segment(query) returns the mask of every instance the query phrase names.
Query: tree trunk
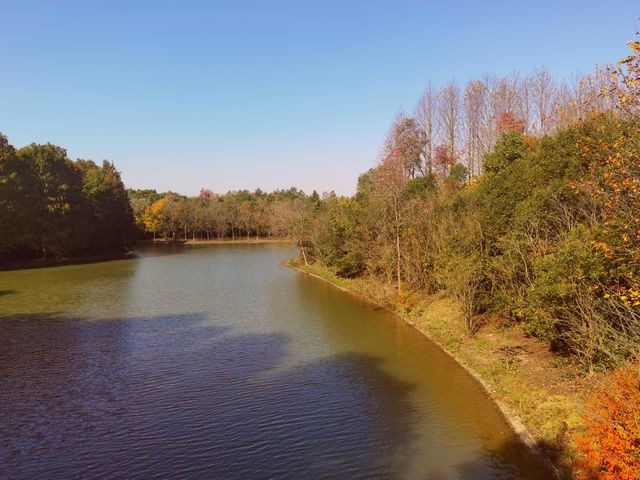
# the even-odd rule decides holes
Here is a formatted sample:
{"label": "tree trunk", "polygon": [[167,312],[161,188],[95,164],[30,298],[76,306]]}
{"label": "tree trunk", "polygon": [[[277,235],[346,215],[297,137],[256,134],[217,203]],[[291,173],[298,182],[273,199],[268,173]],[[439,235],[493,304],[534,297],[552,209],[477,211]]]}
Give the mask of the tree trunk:
{"label": "tree trunk", "polygon": [[305,266],[308,266],[307,256],[306,255],[304,247],[302,243],[302,240],[300,240],[299,244],[301,251],[304,260]]}
{"label": "tree trunk", "polygon": [[401,279],[401,260],[400,237],[400,233],[399,216],[397,200],[396,198],[394,202],[395,228],[397,265],[397,283],[398,301],[403,302],[403,297]]}

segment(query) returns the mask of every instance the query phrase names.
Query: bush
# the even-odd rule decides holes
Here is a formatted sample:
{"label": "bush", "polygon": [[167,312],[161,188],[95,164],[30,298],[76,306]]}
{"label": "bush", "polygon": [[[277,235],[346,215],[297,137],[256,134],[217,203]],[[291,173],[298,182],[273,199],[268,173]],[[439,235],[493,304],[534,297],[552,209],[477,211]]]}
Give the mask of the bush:
{"label": "bush", "polygon": [[579,478],[586,480],[637,480],[640,476],[640,364],[636,361],[609,375],[607,381],[594,389],[584,417],[587,429],[577,440],[577,452],[576,467]]}

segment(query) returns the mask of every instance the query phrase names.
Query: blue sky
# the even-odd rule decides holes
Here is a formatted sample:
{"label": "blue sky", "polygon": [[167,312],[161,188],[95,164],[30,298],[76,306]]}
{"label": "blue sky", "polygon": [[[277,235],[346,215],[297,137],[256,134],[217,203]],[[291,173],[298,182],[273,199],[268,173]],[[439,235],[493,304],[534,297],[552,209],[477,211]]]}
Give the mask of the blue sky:
{"label": "blue sky", "polygon": [[429,79],[436,85],[454,78],[462,82],[485,73],[529,72],[542,65],[559,77],[592,70],[594,65],[616,60],[628,52],[625,43],[639,27],[640,5],[635,1],[545,1],[530,2],[326,1],[232,1],[116,2],[118,1],[0,1],[0,129],[15,146],[48,141],[66,147],[71,157],[114,161],[128,186],[196,194],[202,186],[218,192],[242,188],[298,188],[347,194],[354,192],[357,175],[373,165],[390,122],[399,110],[411,110]]}

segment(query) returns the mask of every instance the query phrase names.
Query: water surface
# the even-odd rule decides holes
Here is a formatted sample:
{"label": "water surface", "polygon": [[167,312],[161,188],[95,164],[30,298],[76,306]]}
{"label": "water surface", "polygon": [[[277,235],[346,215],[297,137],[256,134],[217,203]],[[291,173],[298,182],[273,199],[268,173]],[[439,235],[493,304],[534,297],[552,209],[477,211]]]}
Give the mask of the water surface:
{"label": "water surface", "polygon": [[0,273],[0,477],[13,479],[58,478],[208,478],[217,479],[308,478],[495,479],[548,478],[472,379],[424,337],[398,319],[320,281],[287,268],[282,263],[296,253],[291,248],[273,245],[215,245],[205,247],[153,248],[136,259]]}

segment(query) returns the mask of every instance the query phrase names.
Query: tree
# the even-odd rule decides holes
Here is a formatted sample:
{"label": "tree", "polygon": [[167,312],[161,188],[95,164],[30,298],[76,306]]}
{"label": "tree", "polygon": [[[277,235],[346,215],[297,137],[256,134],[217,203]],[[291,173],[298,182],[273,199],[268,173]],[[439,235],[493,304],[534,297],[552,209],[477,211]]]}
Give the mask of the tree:
{"label": "tree", "polygon": [[470,176],[480,175],[482,169],[482,156],[485,150],[483,143],[482,131],[483,125],[488,122],[488,109],[487,100],[488,90],[485,84],[478,80],[471,80],[467,85],[465,89],[463,101],[465,117],[466,133],[466,146],[467,164]]}
{"label": "tree", "polygon": [[430,82],[420,98],[415,110],[415,119],[422,132],[422,147],[423,145],[421,174],[424,175],[432,172],[433,160],[433,150],[435,146],[435,116],[437,108],[436,101],[436,96],[433,91],[431,83]]}
{"label": "tree", "polygon": [[504,134],[491,153],[485,156],[484,165],[484,169],[486,173],[491,174],[496,173],[504,169],[514,161],[522,157],[527,148],[523,136],[519,133],[512,132]]}
{"label": "tree", "polygon": [[[405,209],[407,198],[404,194],[405,188],[411,172],[406,166],[412,162],[423,148],[423,136],[405,136],[405,118],[399,116],[392,126],[386,140],[383,156],[379,164],[373,171],[371,195],[370,200],[377,217],[375,223],[379,223],[381,235],[393,243],[397,297],[400,302],[404,299],[402,285],[402,232],[405,222]],[[408,147],[409,140],[415,143]],[[400,149],[398,145],[404,145]]]}
{"label": "tree", "polygon": [[0,232],[0,255],[12,253],[26,253],[37,248],[38,240],[36,236],[37,204],[37,194],[36,179],[29,163],[17,155],[15,149],[10,145],[6,136],[0,134],[0,224],[3,228]]}
{"label": "tree", "polygon": [[74,163],[82,174],[83,194],[87,200],[92,211],[91,230],[88,246],[91,250],[106,251],[114,251],[125,248],[130,248],[134,242],[134,223],[133,212],[126,189],[121,179],[120,173],[111,162],[104,161],[100,168],[91,160],[79,160]]}
{"label": "tree", "polygon": [[438,93],[439,117],[440,125],[443,137],[444,144],[448,149],[449,157],[454,158],[456,157],[458,139],[459,135],[461,105],[460,90],[458,86],[453,82],[449,82],[442,87]]}
{"label": "tree", "polygon": [[434,167],[437,174],[442,178],[448,176],[450,172],[452,167],[456,164],[456,158],[451,152],[450,148],[443,144],[441,144],[436,147],[435,151],[434,162]]}
{"label": "tree", "polygon": [[164,210],[168,202],[168,198],[165,196],[151,204],[144,213],[144,223],[147,230],[152,233],[155,241],[157,235],[164,230]]}
{"label": "tree", "polygon": [[540,68],[536,70],[531,78],[531,82],[533,101],[535,107],[536,121],[535,125],[538,133],[543,135],[549,133],[553,127],[552,120],[552,109],[554,104],[556,92],[556,84],[547,69]]}
{"label": "tree", "polygon": [[[607,65],[605,68],[605,76],[609,81],[601,87],[601,92],[602,96],[609,96],[617,109],[627,115],[637,115],[640,111],[640,41],[636,40],[627,42],[631,51],[630,55],[618,61],[616,65]],[[636,37],[640,38],[640,33],[636,33]]]}
{"label": "tree", "polygon": [[36,189],[37,203],[40,207],[37,217],[37,235],[39,239],[41,256],[46,257],[50,255],[60,256],[77,250],[85,246],[91,230],[91,212],[86,199],[82,193],[82,177],[80,172],[68,158],[65,149],[51,144],[40,145],[32,144],[18,150],[17,154],[21,159],[29,164],[35,175],[37,185]]}
{"label": "tree", "polygon": [[517,118],[516,115],[509,111],[501,113],[499,117],[498,116],[497,127],[498,131],[502,134],[514,133],[523,134],[525,129],[525,122],[521,119]]}

